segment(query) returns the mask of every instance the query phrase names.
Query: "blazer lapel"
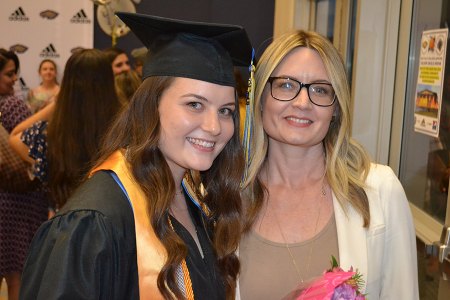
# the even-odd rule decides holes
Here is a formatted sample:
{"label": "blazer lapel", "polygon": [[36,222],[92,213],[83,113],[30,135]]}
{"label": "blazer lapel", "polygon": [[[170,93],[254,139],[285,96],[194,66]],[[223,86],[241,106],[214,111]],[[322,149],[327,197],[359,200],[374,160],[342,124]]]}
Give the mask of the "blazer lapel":
{"label": "blazer lapel", "polygon": [[[346,271],[352,266],[354,270],[357,269],[364,279],[367,279],[368,266],[367,255],[367,248],[366,231],[363,227],[363,221],[361,217],[354,209],[350,207],[345,211],[338,202],[334,194],[333,195],[333,203],[336,221],[340,262],[340,267]],[[364,292],[366,287],[366,283],[364,280],[364,286],[361,291]]]}

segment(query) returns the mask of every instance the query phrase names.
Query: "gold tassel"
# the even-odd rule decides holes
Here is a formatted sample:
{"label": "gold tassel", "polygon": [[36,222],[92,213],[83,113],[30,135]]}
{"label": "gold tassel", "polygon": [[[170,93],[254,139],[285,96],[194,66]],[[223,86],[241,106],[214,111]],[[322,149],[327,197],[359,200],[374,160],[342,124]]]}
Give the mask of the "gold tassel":
{"label": "gold tassel", "polygon": [[252,129],[254,121],[253,120],[254,115],[253,111],[254,107],[254,100],[255,80],[254,76],[255,68],[253,61],[254,61],[254,50],[253,48],[251,65],[249,66],[250,76],[248,82],[247,100],[246,107],[246,113],[244,126],[243,143],[245,159],[246,169],[245,167],[244,175],[241,182],[241,186],[244,183],[248,175],[248,168],[250,163],[251,157],[251,145]]}

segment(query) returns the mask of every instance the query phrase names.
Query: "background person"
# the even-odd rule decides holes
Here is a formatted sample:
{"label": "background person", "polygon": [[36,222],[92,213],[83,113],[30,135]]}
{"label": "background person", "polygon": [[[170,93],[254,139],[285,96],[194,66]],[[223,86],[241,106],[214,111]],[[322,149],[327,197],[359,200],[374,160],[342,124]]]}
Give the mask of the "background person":
{"label": "background person", "polygon": [[52,199],[56,208],[61,208],[75,189],[85,178],[93,160],[97,157],[103,136],[120,109],[121,105],[115,92],[114,79],[109,61],[102,51],[95,49],[84,49],[74,53],[66,63],[60,91],[57,101],[50,104],[40,111],[22,122],[11,132],[10,144],[23,159],[31,163],[33,167],[32,174],[49,187]]}
{"label": "background person", "polygon": [[232,65],[250,64],[251,46],[244,29],[237,26],[188,22],[136,14],[120,13],[119,16],[154,54],[144,67],[144,81],[129,104],[117,120],[107,135],[102,155],[90,179],[86,181],[56,216],[42,227],[34,240],[24,273],[24,283],[21,290],[22,299],[74,298],[82,299],[233,299],[239,263],[235,253],[241,232],[240,182],[244,165],[242,149],[239,139],[239,111]]}
{"label": "background person", "polygon": [[125,51],[119,48],[115,47],[111,47],[104,50],[103,50],[111,64],[111,66],[113,70],[114,76],[123,72],[127,72],[131,70],[129,59]]}
{"label": "background person", "polygon": [[[47,219],[47,203],[44,193],[25,176],[21,176],[18,183],[19,177],[10,172],[26,172],[25,167],[19,166],[17,161],[9,161],[4,152],[0,152],[0,166],[1,170],[0,189],[0,285],[4,277],[8,288],[8,300],[18,299],[21,276],[28,248],[32,238],[38,227]],[[5,146],[5,150],[11,152],[7,140],[9,134],[16,125],[31,115],[30,110],[23,101],[14,95],[14,85],[18,78],[19,62],[17,55],[11,51],[0,49],[0,121],[2,129],[1,142]]]}
{"label": "background person", "polygon": [[142,48],[137,48],[132,50],[131,53],[132,58],[133,56],[134,64],[133,62],[134,69],[141,78],[142,76],[142,69],[145,62],[148,51],[146,47],[140,47]]}
{"label": "background person", "polygon": [[389,167],[371,163],[365,150],[351,137],[350,92],[344,65],[338,52],[327,39],[313,32],[297,31],[274,40],[261,57],[257,66],[255,76],[256,82],[252,152],[243,198],[246,209],[246,233],[240,244],[239,252],[242,268],[239,282],[241,299],[281,299],[312,278],[319,276],[330,267],[331,255],[335,256],[343,269],[357,268],[366,282],[361,293],[367,293],[369,299],[418,299],[417,265],[415,232],[407,199],[400,182]]}
{"label": "background person", "polygon": [[53,60],[49,59],[45,59],[40,62],[38,73],[41,78],[41,82],[39,86],[31,90],[30,91],[27,98],[27,102],[33,114],[46,105],[53,101],[58,93],[59,93],[60,87],[57,81],[57,68],[56,64]]}

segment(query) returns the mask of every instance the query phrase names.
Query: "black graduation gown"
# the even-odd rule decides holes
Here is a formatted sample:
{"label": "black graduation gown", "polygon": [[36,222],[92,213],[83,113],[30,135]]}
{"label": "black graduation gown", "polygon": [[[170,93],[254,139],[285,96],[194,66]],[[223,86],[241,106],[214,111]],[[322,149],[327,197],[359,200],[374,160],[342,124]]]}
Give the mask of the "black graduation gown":
{"label": "black graduation gown", "polygon": [[[100,171],[82,185],[59,213],[41,226],[33,239],[23,273],[19,299],[27,300],[46,299],[139,299],[139,290],[134,217],[130,203],[117,183],[107,172]],[[202,222],[200,210],[190,201],[188,201],[190,210],[204,254],[202,258],[195,242],[185,228],[172,217],[172,223],[176,231],[186,244],[189,250],[186,260],[192,283],[195,299],[225,299],[224,285],[216,265],[215,256]]]}

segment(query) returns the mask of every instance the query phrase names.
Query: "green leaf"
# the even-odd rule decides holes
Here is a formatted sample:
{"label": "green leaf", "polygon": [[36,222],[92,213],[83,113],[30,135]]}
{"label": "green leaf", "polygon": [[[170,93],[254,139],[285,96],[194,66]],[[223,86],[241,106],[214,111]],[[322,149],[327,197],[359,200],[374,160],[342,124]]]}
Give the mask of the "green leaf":
{"label": "green leaf", "polygon": [[332,269],[336,267],[339,267],[339,265],[335,257],[332,255],[331,258],[331,267]]}

